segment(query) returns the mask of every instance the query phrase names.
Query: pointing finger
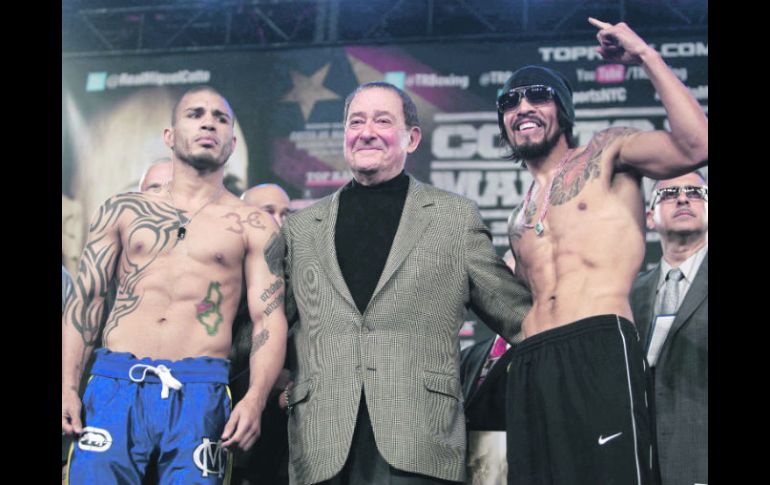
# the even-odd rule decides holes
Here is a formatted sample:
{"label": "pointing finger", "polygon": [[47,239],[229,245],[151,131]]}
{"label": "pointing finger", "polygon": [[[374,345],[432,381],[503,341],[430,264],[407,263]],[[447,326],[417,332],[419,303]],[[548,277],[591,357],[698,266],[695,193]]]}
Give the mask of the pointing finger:
{"label": "pointing finger", "polygon": [[605,22],[603,22],[597,19],[590,17],[588,19],[589,23],[590,23],[594,26],[601,29],[606,29],[612,27],[612,24]]}

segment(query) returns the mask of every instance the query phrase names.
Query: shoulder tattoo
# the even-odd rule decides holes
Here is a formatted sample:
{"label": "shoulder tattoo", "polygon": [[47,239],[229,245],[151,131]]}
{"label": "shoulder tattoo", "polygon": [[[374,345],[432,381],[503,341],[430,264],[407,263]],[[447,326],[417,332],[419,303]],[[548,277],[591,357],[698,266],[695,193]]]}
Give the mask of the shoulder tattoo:
{"label": "shoulder tattoo", "polygon": [[594,136],[584,151],[568,160],[562,172],[555,178],[550,200],[552,205],[561,205],[569,201],[579,194],[588,181],[600,177],[601,171],[601,159],[605,149],[614,141],[639,131],[631,128],[618,127],[601,131]]}

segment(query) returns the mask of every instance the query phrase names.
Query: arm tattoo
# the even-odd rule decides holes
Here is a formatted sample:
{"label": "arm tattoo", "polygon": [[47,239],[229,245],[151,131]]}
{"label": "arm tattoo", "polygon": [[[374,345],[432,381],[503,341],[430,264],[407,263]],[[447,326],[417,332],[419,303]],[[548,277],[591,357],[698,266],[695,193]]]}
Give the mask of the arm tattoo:
{"label": "arm tattoo", "polygon": [[211,282],[208,291],[207,295],[200,303],[196,304],[196,317],[198,321],[206,327],[208,335],[213,336],[218,332],[218,327],[223,320],[223,316],[221,312],[220,307],[223,298],[222,295],[219,282]]}
{"label": "arm tattoo", "polygon": [[255,211],[248,214],[244,220],[239,214],[232,212],[225,214],[222,218],[228,218],[233,220],[233,226],[225,228],[227,230],[239,234],[243,234],[244,230],[244,223],[256,229],[266,229],[266,226],[260,220],[261,211]]}
{"label": "arm tattoo", "polygon": [[285,243],[284,239],[280,233],[273,233],[265,247],[264,254],[265,260],[271,273],[283,279],[284,275],[283,261],[285,253]]}
{"label": "arm tattoo", "polygon": [[284,283],[282,279],[277,279],[266,289],[263,292],[260,296],[261,302],[265,302],[277,291],[282,288]]}
{"label": "arm tattoo", "polygon": [[569,160],[561,174],[555,179],[550,201],[551,205],[561,205],[569,201],[579,194],[589,180],[600,177],[601,169],[600,162],[605,149],[618,139],[626,136],[639,130],[627,128],[611,128],[596,134],[583,152]]}
{"label": "arm tattoo", "polygon": [[78,369],[82,372],[92,349],[96,346],[103,313],[109,280],[112,276],[119,251],[118,245],[114,243],[103,244],[105,235],[86,244],[81,258],[78,276],[64,311],[65,315],[64,324],[71,324],[80,335],[84,345],[83,351],[79,359]]}
{"label": "arm tattoo", "polygon": [[251,347],[249,355],[250,357],[256,353],[269,339],[269,333],[267,329],[263,329],[257,334],[253,338],[251,343]]}
{"label": "arm tattoo", "polygon": [[268,316],[283,303],[286,295],[282,293],[274,299],[270,304],[268,304],[263,312],[267,316]]}

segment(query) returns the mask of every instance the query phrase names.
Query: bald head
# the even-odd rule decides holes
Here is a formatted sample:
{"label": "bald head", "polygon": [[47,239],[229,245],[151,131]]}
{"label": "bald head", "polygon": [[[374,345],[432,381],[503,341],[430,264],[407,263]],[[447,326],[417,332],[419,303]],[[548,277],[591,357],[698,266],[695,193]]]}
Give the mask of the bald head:
{"label": "bald head", "polygon": [[275,184],[261,184],[247,190],[242,194],[241,198],[246,204],[258,207],[271,215],[280,227],[282,225],[286,216],[289,212],[289,207],[290,199],[286,192],[279,186]]}
{"label": "bald head", "polygon": [[155,162],[145,171],[140,181],[139,188],[142,193],[154,188],[159,188],[171,181],[173,172],[171,159],[166,157]]}

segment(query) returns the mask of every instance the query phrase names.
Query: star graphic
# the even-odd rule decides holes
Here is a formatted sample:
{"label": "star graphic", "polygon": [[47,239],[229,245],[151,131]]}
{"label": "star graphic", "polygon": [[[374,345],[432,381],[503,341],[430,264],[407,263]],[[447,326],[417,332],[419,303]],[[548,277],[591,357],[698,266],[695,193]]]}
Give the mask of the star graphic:
{"label": "star graphic", "polygon": [[292,80],[293,86],[292,90],[283,97],[281,101],[288,102],[297,102],[300,106],[305,121],[307,121],[312,110],[316,102],[326,100],[340,99],[340,96],[323,86],[323,83],[331,65],[327,64],[310,76],[306,76],[301,73],[291,70],[290,73]]}

